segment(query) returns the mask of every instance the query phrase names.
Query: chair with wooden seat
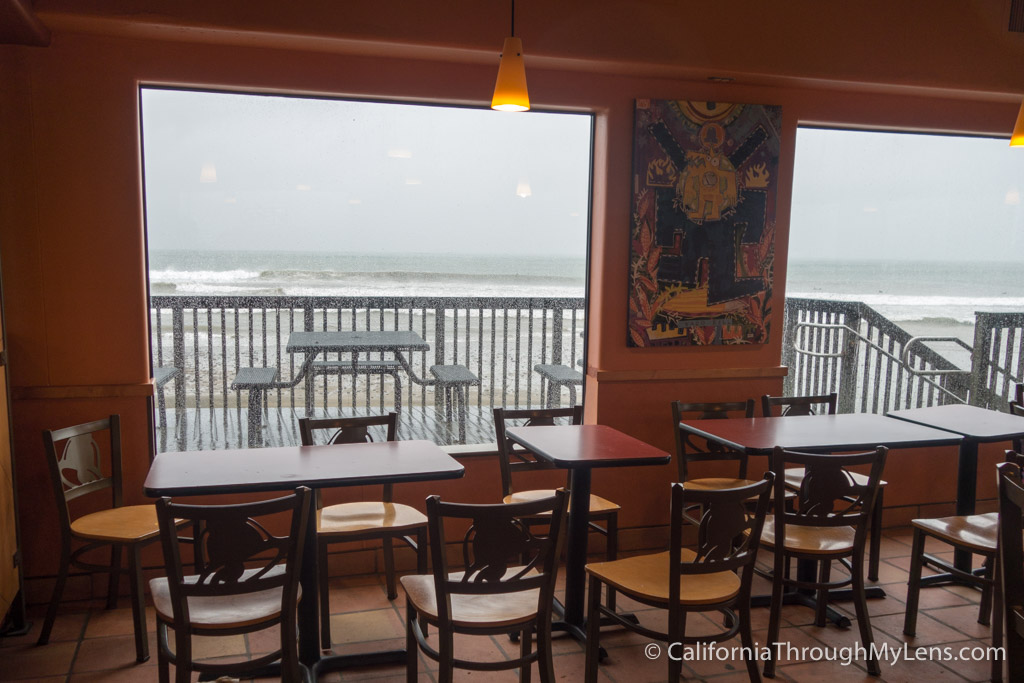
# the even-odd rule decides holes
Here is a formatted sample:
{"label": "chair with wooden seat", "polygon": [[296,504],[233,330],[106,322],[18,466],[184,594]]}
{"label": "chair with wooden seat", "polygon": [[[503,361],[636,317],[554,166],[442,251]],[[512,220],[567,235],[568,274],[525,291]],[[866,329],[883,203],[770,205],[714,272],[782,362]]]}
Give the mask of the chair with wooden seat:
{"label": "chair with wooden seat", "polygon": [[[775,416],[793,416],[823,414],[835,415],[837,411],[837,394],[833,393],[824,395],[789,397],[775,397],[768,395],[762,396],[762,409],[764,417]],[[883,480],[879,484],[879,490],[876,502],[876,507],[871,519],[869,564],[867,576],[871,581],[877,581],[880,563],[883,513],[884,509],[884,492],[887,482]],[[793,489],[799,489],[803,472],[797,467],[786,472],[786,485]],[[866,484],[866,475],[855,473],[850,473],[861,484]]]}
{"label": "chair with wooden seat", "polygon": [[[400,540],[417,552],[417,569],[420,574],[427,572],[426,544],[427,516],[410,506],[393,502],[393,486],[385,483],[380,500],[344,503],[322,507],[321,491],[317,491],[317,521],[321,646],[326,649],[331,645],[328,576],[328,550],[330,544],[366,540],[382,540],[383,554],[388,600],[394,600],[397,596],[393,541]],[[299,425],[302,444],[307,446],[319,443],[339,444],[373,441],[370,427],[385,427],[387,441],[396,441],[397,427],[397,413],[391,412],[386,415],[322,419],[300,418]],[[327,431],[326,438],[317,439],[317,433]]]}
{"label": "chair with wooden seat", "polygon": [[[280,680],[292,682],[307,678],[298,659],[296,609],[300,596],[299,573],[308,515],[309,488],[299,487],[292,495],[267,501],[234,505],[181,505],[164,496],[156,505],[167,576],[149,581],[157,618],[158,662],[160,681],[170,681],[169,666],[173,663],[177,683],[190,682],[192,671],[219,676],[249,677],[280,660]],[[251,633],[279,625],[280,649],[254,659],[228,663],[198,663],[193,661],[193,636],[225,636]],[[203,550],[206,561],[194,576],[183,572],[180,542],[174,526],[180,521],[192,522],[197,531],[194,543]],[[268,529],[275,528],[271,517],[289,514],[285,536],[276,536]],[[167,630],[174,630],[172,651]]]}
{"label": "chair with wooden seat", "polygon": [[[975,586],[981,590],[978,624],[993,626],[993,647],[999,647],[1002,641],[1001,614],[998,597],[998,540],[999,512],[929,519],[915,519],[910,522],[914,530],[904,629],[904,635],[915,636],[921,584],[922,567],[928,566],[949,574],[966,584]],[[963,572],[950,563],[925,552],[926,538],[938,540],[952,547],[953,551],[964,551],[984,558],[980,572]],[[1006,450],[1006,461],[1019,467],[1024,465],[1024,455],[1012,450]],[[1001,664],[996,659],[993,663],[992,680],[1001,680]]]}
{"label": "chair with wooden seat", "polygon": [[[516,491],[513,487],[513,474],[526,471],[554,469],[553,465],[536,457],[533,453],[506,438],[506,428],[510,426],[533,426],[554,425],[556,420],[565,420],[574,425],[582,424],[583,418],[582,405],[567,408],[524,409],[514,410],[495,408],[493,412],[498,449],[504,503],[516,503],[549,497],[554,494],[554,489]],[[590,494],[589,529],[606,537],[606,558],[611,561],[617,558],[617,525],[620,506],[595,494]],[[615,601],[614,592],[610,591],[607,600],[609,607],[614,608]],[[545,524],[547,519],[541,518],[527,520],[527,524]],[[570,482],[566,477],[566,489]]]}
{"label": "chair with wooden seat", "polygon": [[[1008,462],[998,465],[998,487],[1000,523],[998,531],[998,560],[1000,580],[1000,605],[1004,623],[1008,681],[1024,681],[1024,546],[1024,525],[1021,520],[1024,515],[1024,487],[1021,482],[1021,468],[1016,464]],[[1000,633],[998,644],[1003,641]]]}
{"label": "chair with wooden seat", "polygon": [[[551,634],[554,593],[569,496],[565,490],[558,490],[550,497],[519,503],[473,505],[442,502],[436,494],[426,499],[433,570],[431,575],[407,575],[400,578],[407,597],[406,629],[407,681],[417,681],[418,650],[439,663],[438,682],[451,683],[456,668],[490,672],[520,667],[520,681],[529,681],[531,664],[537,661],[542,683],[554,683],[551,649]],[[454,634],[484,636],[519,632],[520,656],[512,660],[483,662],[455,657]],[[448,559],[451,549],[446,543],[446,525],[453,527],[448,533],[458,538],[463,571],[449,572]],[[523,522],[543,515],[548,520],[546,536],[534,534],[535,526]],[[438,627],[436,650],[428,643],[422,627],[424,622]],[[536,632],[536,651],[532,651],[532,632]]]}
{"label": "chair with wooden seat", "polygon": [[[130,582],[137,662],[149,660],[141,554],[142,546],[158,539],[159,530],[155,508],[151,505],[124,505],[122,487],[121,437],[119,415],[112,415],[107,418],[63,429],[43,431],[42,436],[50,471],[60,528],[60,557],[57,577],[38,642],[41,646],[48,642],[69,572],[72,567],[91,572],[108,572],[110,576],[108,586],[107,609],[116,608],[120,576],[127,573]],[[71,502],[108,489],[113,507],[74,517],[70,512]],[[85,562],[79,559],[82,554],[109,546],[111,550],[110,566]],[[128,569],[121,568],[122,552],[128,554]],[[104,464],[101,443],[109,454],[108,463]],[[86,544],[73,550],[75,540]]]}
{"label": "chair with wooden seat", "polygon": [[[754,566],[763,524],[769,509],[774,475],[768,472],[761,481],[732,489],[693,489],[679,483],[672,484],[672,495],[669,551],[610,561],[586,564],[589,581],[585,682],[596,683],[600,653],[600,626],[603,616],[648,638],[665,642],[698,645],[722,642],[739,635],[743,646],[754,652],[750,618],[750,597]],[[650,630],[598,603],[602,583],[638,602],[668,611],[668,627],[665,632]],[[686,616],[692,612],[720,612],[726,617],[726,630],[720,633],[686,636]],[[683,527],[692,522],[688,511],[699,508],[702,512],[698,522],[696,551],[683,547]],[[681,673],[681,652],[670,652],[667,681],[679,681]],[[750,680],[761,681],[755,658],[745,658]]]}
{"label": "chair with wooden seat", "polygon": [[[989,625],[993,607],[994,573],[998,549],[997,545],[999,517],[998,512],[937,518],[912,519],[913,539],[908,584],[907,599],[903,634],[910,636],[915,636],[920,593],[922,568],[928,567],[950,574],[961,582],[975,586],[981,590],[978,624]],[[955,551],[964,551],[984,558],[980,573],[966,572],[955,567],[952,563],[926,552],[925,544],[928,537],[948,545]]]}
{"label": "chair with wooden seat", "polygon": [[[678,470],[678,481],[684,483],[688,489],[712,490],[734,488],[755,484],[758,480],[747,479],[748,456],[743,452],[729,449],[714,442],[706,441],[679,428],[679,423],[685,419],[726,419],[732,417],[743,417],[750,418],[754,416],[754,402],[752,398],[745,401],[729,402],[689,402],[673,401],[671,405],[676,447],[676,459]],[[730,461],[738,461],[737,477],[706,477],[694,479],[689,478],[689,463],[708,461]]]}
{"label": "chair with wooden seat", "polygon": [[[864,581],[865,540],[888,449],[880,446],[871,452],[839,455],[802,453],[775,447],[771,459],[771,470],[776,474],[774,512],[765,522],[761,545],[774,550],[773,586],[767,647],[775,654],[779,637],[783,592],[786,587],[810,589],[817,591],[816,625],[825,626],[829,590],[852,585],[861,645],[868,650],[867,669],[873,675],[880,675],[879,664],[872,647],[873,636],[867,609]],[[793,509],[788,509],[783,495],[787,485],[783,474],[790,465],[804,468],[805,473]],[[799,571],[796,578],[787,577],[783,570],[792,558],[817,567],[817,578]],[[831,581],[831,566],[838,560],[850,574],[846,579]],[[866,483],[862,483],[847,469],[856,466],[871,467]],[[765,676],[774,678],[775,660],[771,656],[765,663]]]}

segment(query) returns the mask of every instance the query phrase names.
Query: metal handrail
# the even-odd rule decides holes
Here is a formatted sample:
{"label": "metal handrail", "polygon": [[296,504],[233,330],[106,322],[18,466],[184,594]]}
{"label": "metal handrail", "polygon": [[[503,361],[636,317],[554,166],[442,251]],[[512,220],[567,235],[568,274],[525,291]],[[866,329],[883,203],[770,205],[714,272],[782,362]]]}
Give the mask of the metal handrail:
{"label": "metal handrail", "polygon": [[[861,341],[881,355],[890,359],[903,366],[909,374],[919,376],[923,382],[937,389],[961,403],[965,402],[963,398],[957,395],[931,378],[932,371],[924,372],[916,371],[909,364],[909,354],[905,351],[912,341],[930,339],[925,337],[912,338],[906,345],[903,359],[887,351],[881,346],[847,325],[840,323],[825,323],[799,322],[795,327],[793,348],[795,353],[812,357],[827,358],[840,358],[844,357],[844,352],[817,352],[801,348],[798,343],[801,328],[810,328],[845,331]],[[957,374],[965,371],[935,371],[935,375],[944,374]]]}
{"label": "metal handrail", "polygon": [[962,340],[956,337],[922,336],[916,336],[907,341],[903,349],[903,355],[900,361],[905,367],[908,373],[914,376],[927,377],[954,376],[952,375],[971,376],[972,370],[953,369],[941,370],[916,370],[911,367],[910,360],[910,352],[914,344],[922,344],[925,342],[955,342],[963,348],[972,353],[973,353],[973,347]]}

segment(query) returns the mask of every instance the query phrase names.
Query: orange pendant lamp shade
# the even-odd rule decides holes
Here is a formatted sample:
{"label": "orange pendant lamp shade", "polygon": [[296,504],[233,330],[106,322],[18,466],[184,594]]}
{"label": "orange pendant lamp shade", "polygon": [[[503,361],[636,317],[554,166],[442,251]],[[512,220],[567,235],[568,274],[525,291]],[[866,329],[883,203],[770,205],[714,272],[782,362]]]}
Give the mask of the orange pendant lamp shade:
{"label": "orange pendant lamp shade", "polygon": [[1010,147],[1024,146],[1024,103],[1022,103],[1013,131],[1010,142]]}
{"label": "orange pendant lamp shade", "polygon": [[496,110],[507,111],[526,111],[530,109],[524,61],[522,53],[522,41],[515,37],[509,37],[504,40],[496,82],[493,94],[491,108]]}

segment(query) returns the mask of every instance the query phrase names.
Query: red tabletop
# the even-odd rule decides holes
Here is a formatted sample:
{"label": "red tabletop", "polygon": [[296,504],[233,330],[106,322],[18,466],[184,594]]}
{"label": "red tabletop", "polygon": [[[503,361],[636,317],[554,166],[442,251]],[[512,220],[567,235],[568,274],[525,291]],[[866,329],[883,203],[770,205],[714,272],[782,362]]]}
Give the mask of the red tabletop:
{"label": "red tabletop", "polygon": [[670,454],[605,425],[557,425],[543,426],[509,427],[506,432],[508,437],[542,458],[547,460],[562,468],[574,469],[664,464],[671,461]]}
{"label": "red tabletop", "polygon": [[974,406],[959,404],[952,404],[939,406],[893,411],[887,414],[891,417],[956,433],[981,442],[994,442],[1007,440],[1024,435],[1024,417]]}
{"label": "red tabletop", "polygon": [[170,452],[156,455],[144,485],[145,494],[152,497],[167,495],[202,495],[229,492],[249,492],[289,490],[301,485],[317,488],[461,478],[465,468],[436,445],[428,441],[388,441],[352,444],[187,452]]}
{"label": "red tabletop", "polygon": [[854,414],[691,420],[681,422],[680,427],[689,432],[734,449],[757,455],[769,454],[776,445],[795,450],[838,451],[869,449],[879,445],[901,448],[958,445],[962,439],[953,433],[879,415],[858,413]]}

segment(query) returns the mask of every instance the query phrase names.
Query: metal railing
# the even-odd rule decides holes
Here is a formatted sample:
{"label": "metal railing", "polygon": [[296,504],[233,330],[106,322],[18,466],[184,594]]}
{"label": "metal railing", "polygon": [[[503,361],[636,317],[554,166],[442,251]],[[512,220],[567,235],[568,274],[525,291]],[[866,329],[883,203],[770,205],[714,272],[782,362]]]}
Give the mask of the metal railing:
{"label": "metal railing", "polygon": [[[413,330],[430,343],[430,351],[416,352],[407,359],[419,377],[429,376],[430,365],[464,364],[482,380],[470,390],[469,404],[484,406],[535,407],[543,404],[540,383],[532,368],[537,363],[563,364],[577,369],[583,354],[584,299],[580,298],[414,297],[152,296],[150,306],[154,366],[176,366],[183,371],[174,384],[176,403],[180,408],[240,408],[246,404],[242,392],[229,388],[239,367],[277,366],[282,380],[296,376],[303,359],[285,351],[288,336],[292,331],[343,330]],[[381,409],[394,404],[393,386],[383,377],[320,375],[315,378],[314,403],[320,406],[336,405]],[[304,387],[273,389],[267,397],[270,407],[304,407]],[[402,405],[433,406],[434,387],[403,383]]]}
{"label": "metal railing", "polygon": [[785,395],[804,395],[838,393],[838,411],[883,413],[891,410],[967,401],[971,375],[894,323],[863,303],[807,299],[786,299],[782,363],[790,368],[784,384]]}
{"label": "metal railing", "polygon": [[972,356],[971,404],[1004,410],[1012,395],[1014,384],[1024,380],[1024,313],[995,313],[977,312],[976,317],[975,332]]}

